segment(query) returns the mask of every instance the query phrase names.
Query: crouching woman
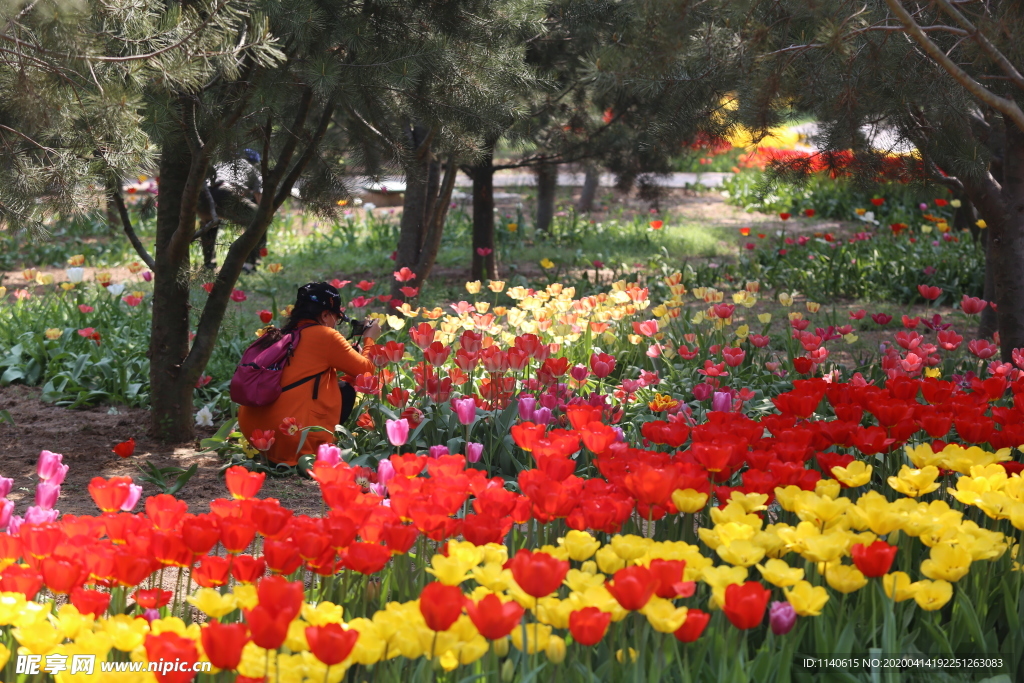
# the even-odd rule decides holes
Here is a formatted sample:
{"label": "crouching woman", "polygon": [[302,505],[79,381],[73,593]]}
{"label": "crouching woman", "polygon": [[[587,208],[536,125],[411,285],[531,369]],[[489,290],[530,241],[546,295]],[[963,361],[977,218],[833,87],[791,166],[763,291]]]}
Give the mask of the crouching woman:
{"label": "crouching woman", "polygon": [[[351,386],[338,380],[339,375],[357,376],[376,369],[368,358],[370,350],[381,331],[376,321],[363,332],[361,353],[335,329],[342,317],[340,293],[328,283],[310,283],[300,288],[288,322],[281,329],[269,328],[259,342],[261,348],[269,347],[288,333],[297,332],[291,357],[281,373],[282,392],[275,402],[259,407],[239,406],[238,421],[241,432],[248,437],[255,430],[274,430],[274,442],[266,453],[272,463],[296,465],[300,456],[316,452],[319,445],[333,441],[332,435],[335,425],[344,423],[354,408],[356,393]],[[302,428],[320,426],[332,432],[310,431],[299,450]]]}

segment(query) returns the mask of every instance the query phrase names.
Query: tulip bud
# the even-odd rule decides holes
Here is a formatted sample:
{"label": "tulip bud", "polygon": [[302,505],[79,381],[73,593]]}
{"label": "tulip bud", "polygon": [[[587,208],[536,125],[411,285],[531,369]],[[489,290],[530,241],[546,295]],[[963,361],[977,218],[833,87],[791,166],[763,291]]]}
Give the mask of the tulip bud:
{"label": "tulip bud", "polygon": [[772,632],[778,636],[785,635],[791,631],[796,622],[797,616],[793,606],[787,601],[775,601],[770,605],[769,621]]}
{"label": "tulip bud", "polygon": [[482,443],[470,442],[466,444],[466,458],[469,463],[474,463],[479,462],[484,447]]}
{"label": "tulip bud", "polygon": [[[626,652],[620,649],[616,651],[616,660],[620,663],[624,663],[626,659]],[[628,658],[631,663],[636,661],[637,657],[637,651],[633,648],[628,648]]]}
{"label": "tulip bud", "polygon": [[504,657],[508,655],[510,647],[510,640],[507,636],[493,641],[492,642],[492,647],[495,655],[499,657]]}
{"label": "tulip bud", "polygon": [[556,635],[552,635],[549,640],[548,644],[545,651],[547,657],[549,661],[556,665],[560,664],[565,660],[566,654],[566,644],[563,638]]}
{"label": "tulip bud", "polygon": [[515,677],[515,665],[511,659],[506,659],[501,669],[501,683],[512,683]]}
{"label": "tulip bud", "polygon": [[365,592],[367,601],[372,602],[379,598],[381,590],[381,586],[379,581],[369,580],[366,586]]}

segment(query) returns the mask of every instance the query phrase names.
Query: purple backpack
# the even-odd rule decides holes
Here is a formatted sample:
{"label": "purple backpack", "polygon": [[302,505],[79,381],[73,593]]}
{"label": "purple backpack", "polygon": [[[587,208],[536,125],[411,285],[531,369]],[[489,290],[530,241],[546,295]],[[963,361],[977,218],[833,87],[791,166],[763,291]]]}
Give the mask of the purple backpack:
{"label": "purple backpack", "polygon": [[244,353],[230,383],[230,396],[232,401],[242,406],[253,407],[260,407],[272,404],[278,399],[282,392],[292,389],[314,379],[319,379],[319,374],[310,376],[283,387],[281,383],[282,374],[299,342],[299,331],[295,330],[282,336],[280,340],[265,348],[258,348],[259,340],[249,346]]}

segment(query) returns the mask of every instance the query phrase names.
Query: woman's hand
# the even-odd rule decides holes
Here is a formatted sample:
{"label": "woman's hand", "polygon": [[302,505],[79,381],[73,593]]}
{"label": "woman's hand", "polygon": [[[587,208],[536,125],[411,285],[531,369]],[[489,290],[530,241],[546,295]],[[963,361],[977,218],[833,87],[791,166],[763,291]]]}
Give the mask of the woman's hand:
{"label": "woman's hand", "polygon": [[362,339],[367,339],[376,340],[382,332],[380,324],[378,320],[374,320],[364,331],[362,335]]}

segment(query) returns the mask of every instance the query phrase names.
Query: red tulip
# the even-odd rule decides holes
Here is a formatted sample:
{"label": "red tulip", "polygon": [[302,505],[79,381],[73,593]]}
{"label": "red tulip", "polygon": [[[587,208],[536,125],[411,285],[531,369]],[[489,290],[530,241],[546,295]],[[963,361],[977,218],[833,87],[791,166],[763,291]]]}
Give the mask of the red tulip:
{"label": "red tulip", "polygon": [[461,614],[464,601],[463,595],[458,586],[448,586],[438,582],[434,582],[427,585],[421,592],[419,600],[419,608],[428,627],[435,631],[446,631],[455,623]]}
{"label": "red tulip", "polygon": [[586,607],[570,613],[569,624],[569,629],[575,641],[584,646],[592,646],[600,642],[606,633],[611,620],[611,615],[594,607]]}
{"label": "red tulip", "polygon": [[267,475],[262,472],[258,473],[250,471],[244,467],[240,466],[233,466],[226,471],[225,476],[226,484],[234,499],[247,499],[254,498],[262,486]]}
{"label": "red tulip", "polygon": [[350,655],[359,637],[359,631],[352,629],[343,629],[338,623],[332,623],[322,626],[310,626],[305,629],[305,635],[311,651],[317,659],[329,667],[342,662]]}
{"label": "red tulip", "polygon": [[221,542],[230,554],[238,554],[242,552],[250,545],[256,534],[257,529],[255,525],[249,522],[234,518],[224,519],[221,523]]}
{"label": "red tulip", "polygon": [[391,552],[387,547],[374,543],[357,542],[350,545],[344,556],[345,566],[357,572],[367,575],[375,573],[383,569],[391,557]]}
{"label": "red tulip", "polygon": [[200,587],[214,588],[222,586],[227,583],[230,566],[230,561],[228,558],[215,556],[206,556],[201,559],[199,565],[193,572],[192,578]]}
{"label": "red tulip", "polygon": [[732,584],[727,587],[725,593],[725,603],[722,607],[723,612],[733,625],[740,629],[749,629],[758,626],[763,620],[771,592],[763,587],[759,582],[749,581],[742,584]]}
{"label": "red tulip", "polygon": [[[276,541],[268,538],[264,543],[263,550],[263,558],[270,569],[274,574],[292,574],[302,563],[299,549],[293,541]],[[316,555],[311,559],[314,559],[320,555]]]}
{"label": "red tulip", "polygon": [[287,637],[288,628],[293,617],[285,613],[278,612],[271,608],[263,605],[258,605],[254,608],[246,612],[245,616],[251,630],[253,642],[260,647],[276,651],[284,642]]}
{"label": "red tulip", "polygon": [[0,592],[13,592],[22,593],[28,600],[32,600],[42,587],[44,582],[43,575],[38,571],[29,567],[16,564],[9,566],[0,573]]}
{"label": "red tulip", "polygon": [[220,531],[216,516],[209,514],[205,514],[187,519],[182,523],[181,534],[183,543],[194,555],[206,555],[216,544],[220,539]]}
{"label": "red tulip", "polygon": [[649,601],[658,585],[658,581],[648,568],[640,566],[633,566],[616,571],[612,581],[605,584],[606,588],[623,608],[630,611],[637,611],[643,608]]}
{"label": "red tulip", "polygon": [[695,583],[691,581],[683,581],[683,574],[686,564],[684,560],[673,560],[653,559],[649,566],[650,572],[657,582],[655,594],[664,599],[670,599],[690,597],[695,592]]}
{"label": "red tulip", "polygon": [[174,496],[165,494],[148,497],[145,505],[146,513],[156,529],[163,530],[175,530],[187,512],[188,504],[184,501],[178,500]]}
{"label": "red tulip", "polygon": [[942,293],[942,288],[920,284],[916,287],[923,298],[930,300],[936,300]]}
{"label": "red tulip", "polygon": [[260,606],[269,608],[276,613],[287,616],[289,622],[299,614],[304,598],[304,587],[301,581],[290,582],[282,576],[273,576],[262,579],[257,586],[257,593]]}
{"label": "red tulip", "polygon": [[269,324],[273,319],[273,314],[270,310],[259,310],[258,315],[262,323]]}
{"label": "red tulip", "polygon": [[97,506],[104,512],[117,512],[127,500],[130,494],[130,486],[132,482],[131,477],[113,477],[108,480],[98,477],[93,477],[88,487],[89,492]]}
{"label": "red tulip", "polygon": [[80,587],[88,577],[83,571],[81,564],[75,560],[64,557],[50,556],[42,560],[40,567],[45,584],[53,593],[68,594],[74,589]]}
{"label": "red tulip", "polygon": [[233,577],[241,583],[251,584],[255,583],[265,575],[267,566],[265,557],[257,558],[247,555],[237,555],[232,558],[230,566],[230,572]]}
{"label": "red tulip", "polygon": [[686,619],[680,628],[674,632],[674,636],[680,641],[686,643],[696,641],[704,631],[710,619],[711,615],[698,609],[690,608],[687,612]]}
{"label": "red tulip", "polygon": [[495,594],[489,594],[477,603],[467,600],[465,606],[467,613],[481,635],[489,640],[498,640],[508,635],[519,624],[524,612],[524,608],[514,601],[502,602]]}
{"label": "red tulip", "polygon": [[889,572],[899,547],[877,540],[869,545],[861,544],[856,544],[851,547],[851,553],[854,564],[862,573],[865,577],[874,578],[882,577]]}
{"label": "red tulip", "polygon": [[135,440],[132,436],[129,440],[119,443],[113,447],[112,452],[121,457],[122,458],[127,458],[133,455],[135,448]]}
{"label": "red tulip", "polygon": [[186,683],[194,679],[195,673],[192,666],[199,660],[196,644],[192,639],[183,637],[171,632],[165,632],[158,635],[150,634],[146,636],[145,642],[146,656],[149,662],[155,662],[159,661],[180,663],[175,666],[173,671],[166,671],[162,668],[154,674],[159,683]]}
{"label": "red tulip", "polygon": [[522,548],[506,565],[511,569],[515,581],[526,593],[536,598],[545,597],[556,591],[564,579],[570,566],[567,561],[558,560],[547,553],[530,551]]}
{"label": "red tulip", "polygon": [[105,612],[109,604],[111,596],[109,593],[81,588],[80,587],[72,590],[70,594],[70,601],[79,611],[83,615],[90,614],[94,617],[99,617]]}
{"label": "red tulip", "polygon": [[210,620],[202,630],[201,637],[203,648],[211,664],[219,669],[231,671],[237,668],[241,659],[243,648],[250,641],[249,627],[243,623],[223,624],[215,620]]}
{"label": "red tulip", "polygon": [[158,609],[167,605],[173,596],[173,592],[157,588],[152,589],[138,590],[131,596],[139,606],[145,609]]}

